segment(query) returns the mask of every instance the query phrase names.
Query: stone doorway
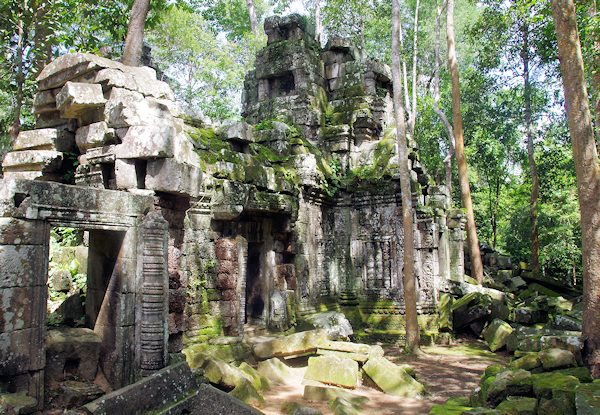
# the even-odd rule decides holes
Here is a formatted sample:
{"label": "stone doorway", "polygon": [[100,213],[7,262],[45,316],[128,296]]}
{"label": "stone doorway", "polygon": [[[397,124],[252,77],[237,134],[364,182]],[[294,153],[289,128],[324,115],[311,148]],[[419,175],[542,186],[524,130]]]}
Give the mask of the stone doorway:
{"label": "stone doorway", "polygon": [[268,295],[266,289],[266,282],[261,272],[261,257],[264,244],[259,242],[248,242],[248,251],[246,271],[245,296],[245,324],[260,326],[266,325]]}

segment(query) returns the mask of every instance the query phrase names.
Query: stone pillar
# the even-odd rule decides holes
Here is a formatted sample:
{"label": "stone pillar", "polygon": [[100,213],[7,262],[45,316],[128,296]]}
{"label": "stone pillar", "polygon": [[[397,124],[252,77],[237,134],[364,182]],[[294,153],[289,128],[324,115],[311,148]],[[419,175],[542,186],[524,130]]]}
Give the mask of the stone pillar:
{"label": "stone pillar", "polygon": [[167,318],[168,314],[168,281],[167,262],[168,224],[159,212],[154,211],[145,216],[139,230],[138,259],[138,308],[136,312],[137,322],[136,328],[138,341],[136,345],[138,349],[141,372],[142,376],[152,374],[166,365],[168,356],[167,350],[168,334]]}
{"label": "stone pillar", "polygon": [[438,254],[439,260],[440,278],[443,283],[450,279],[450,246],[449,248],[450,231],[447,225],[447,219],[445,215],[437,216],[437,222],[439,230],[439,243]]}
{"label": "stone pillar", "polygon": [[221,335],[222,324],[219,313],[219,303],[221,296],[216,286],[218,266],[215,253],[213,233],[211,229],[212,215],[211,204],[212,200],[210,195],[206,193],[200,196],[199,200],[192,204],[191,208],[187,211],[184,226],[185,231],[184,238],[184,256],[181,262],[188,279],[185,283],[187,295],[185,311],[186,329],[183,340],[184,345],[206,342],[209,338]]}
{"label": "stone pillar", "polygon": [[18,392],[24,392],[38,400],[38,408],[42,410],[44,402],[44,383],[45,349],[44,342],[46,326],[48,251],[49,227],[44,221],[24,220],[5,217],[0,219],[0,377],[9,380],[10,388]]}
{"label": "stone pillar", "polygon": [[448,212],[448,219],[447,223],[449,230],[449,247],[450,269],[450,279],[456,281],[463,281],[464,277],[464,238],[465,224],[466,220],[462,211],[463,210],[456,209]]}

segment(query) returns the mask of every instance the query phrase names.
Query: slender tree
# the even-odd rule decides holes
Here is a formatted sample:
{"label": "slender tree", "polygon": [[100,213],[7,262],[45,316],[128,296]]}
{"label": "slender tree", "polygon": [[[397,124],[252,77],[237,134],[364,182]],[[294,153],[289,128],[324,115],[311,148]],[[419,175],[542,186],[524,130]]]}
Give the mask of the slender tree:
{"label": "slender tree", "polygon": [[433,94],[434,101],[433,106],[434,112],[437,114],[445,128],[448,139],[448,151],[444,159],[445,171],[445,180],[449,195],[452,195],[452,161],[455,151],[455,142],[453,129],[446,115],[440,108],[440,69],[441,65],[440,52],[441,24],[441,18],[443,11],[445,5],[441,5],[436,0],[436,14],[435,27],[434,50],[434,74],[432,82]]}
{"label": "slender tree", "polygon": [[577,27],[574,0],[552,0],[552,9],[558,43],[558,52],[563,83],[568,124],[573,147],[581,221],[583,272],[583,302],[584,306],[583,319],[584,355],[593,377],[600,378],[600,303],[600,168],[598,164],[598,155],[593,131],[580,42]]}
{"label": "slender tree", "polygon": [[25,22],[25,18],[28,8],[27,1],[18,2],[17,19],[17,34],[15,60],[14,64],[16,72],[15,80],[16,82],[16,92],[14,98],[13,116],[12,117],[13,121],[8,131],[13,143],[20,131],[21,127],[21,113],[24,97],[25,73],[25,58],[24,54],[28,33]]}
{"label": "slender tree", "polygon": [[144,34],[144,28],[150,6],[150,0],[135,0],[131,9],[127,33],[123,53],[122,62],[127,65],[132,66],[140,66],[143,48]]}
{"label": "slender tree", "polygon": [[258,22],[255,8],[254,1],[252,0],[246,0],[246,3],[248,11],[250,21],[251,29],[254,35],[258,35]]}
{"label": "slender tree", "polygon": [[320,40],[323,30],[322,24],[321,7],[321,0],[315,0],[314,7],[315,30],[315,37],[317,41],[321,41]]}
{"label": "slender tree", "polygon": [[535,274],[540,274],[538,224],[539,178],[534,153],[534,135],[532,117],[532,103],[530,74],[530,33],[529,26],[526,15],[523,19],[521,28],[522,46],[520,55],[523,67],[522,71],[524,86],[523,101],[524,109],[523,113],[526,136],[528,160],[532,184],[530,198],[530,216],[531,232],[530,236],[531,246],[530,265]]}
{"label": "slender tree", "polygon": [[410,182],[405,115],[402,99],[402,88],[400,54],[400,28],[401,24],[399,0],[393,0],[392,8],[392,72],[394,111],[397,134],[397,145],[400,169],[400,181],[402,204],[402,213],[404,244],[403,263],[404,267],[402,275],[405,307],[406,329],[406,340],[405,353],[419,353],[419,330],[417,318],[416,299],[416,283],[414,273],[414,243],[412,198]]}
{"label": "slender tree", "polygon": [[463,123],[460,106],[460,85],[458,65],[456,54],[454,27],[454,0],[448,0],[447,7],[447,16],[446,31],[448,54],[448,63],[451,75],[452,91],[452,106],[453,122],[455,142],[455,152],[457,161],[462,203],[466,211],[467,226],[467,240],[471,262],[471,269],[472,277],[476,279],[480,285],[483,281],[483,267],[481,259],[472,203],[470,188],[468,179],[467,162],[464,150],[464,140]]}

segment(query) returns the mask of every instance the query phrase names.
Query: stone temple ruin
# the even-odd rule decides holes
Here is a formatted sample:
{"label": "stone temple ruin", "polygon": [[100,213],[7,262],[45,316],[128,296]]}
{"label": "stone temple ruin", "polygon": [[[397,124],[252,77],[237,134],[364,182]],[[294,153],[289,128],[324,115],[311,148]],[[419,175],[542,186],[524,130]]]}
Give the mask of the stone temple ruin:
{"label": "stone temple ruin", "polygon": [[[4,178],[0,182],[0,383],[10,392],[26,392],[43,409],[45,385],[72,370],[91,380],[100,369],[113,390],[124,387],[167,366],[172,355],[218,336],[242,337],[254,328],[287,331],[315,311],[343,310],[354,326],[399,332],[403,329],[402,252],[403,241],[400,192],[392,126],[390,68],[368,57],[343,39],[332,39],[324,49],[314,40],[314,34],[301,16],[269,18],[265,24],[269,44],[257,54],[256,68],[246,75],[242,114],[244,121],[217,128],[179,112],[172,91],[149,67],[133,68],[88,53],[60,56],[40,73],[34,105],[36,129],[22,132],[3,161]],[[415,144],[410,153],[415,225],[415,257],[421,327],[434,333],[437,301],[448,280],[463,278],[463,223],[460,211],[450,210],[444,187],[435,185],[420,164]],[[86,231],[88,242],[87,291],[84,310],[85,328],[47,328],[49,234],[52,227],[69,227]]]}

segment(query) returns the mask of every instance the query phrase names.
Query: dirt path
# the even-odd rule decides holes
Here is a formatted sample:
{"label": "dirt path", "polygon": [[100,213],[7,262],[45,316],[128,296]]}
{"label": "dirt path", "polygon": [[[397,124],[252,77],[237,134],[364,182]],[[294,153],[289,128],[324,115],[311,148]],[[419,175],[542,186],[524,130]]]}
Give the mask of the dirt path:
{"label": "dirt path", "polygon": [[[364,385],[353,391],[354,394],[370,398],[361,411],[365,414],[376,415],[390,415],[394,414],[413,415],[427,414],[432,406],[455,396],[467,396],[478,385],[480,377],[486,367],[494,362],[506,362],[506,356],[489,352],[482,342],[471,340],[457,340],[453,346],[435,346],[422,348],[426,355],[419,358],[404,356],[398,347],[385,347],[386,357],[396,363],[408,363],[416,370],[418,380],[427,386],[428,395],[420,400],[394,397]],[[299,360],[295,362],[285,362],[294,366],[292,370],[293,374],[285,385],[280,385],[264,393],[266,405],[259,409],[267,415],[278,415],[283,413],[281,409],[285,403],[296,402],[320,410],[324,415],[333,414],[325,402],[307,402],[303,400],[303,377],[305,369],[305,361]]]}

